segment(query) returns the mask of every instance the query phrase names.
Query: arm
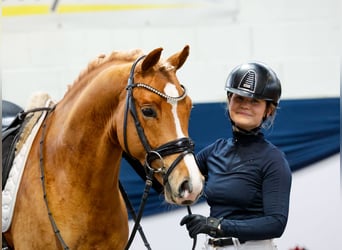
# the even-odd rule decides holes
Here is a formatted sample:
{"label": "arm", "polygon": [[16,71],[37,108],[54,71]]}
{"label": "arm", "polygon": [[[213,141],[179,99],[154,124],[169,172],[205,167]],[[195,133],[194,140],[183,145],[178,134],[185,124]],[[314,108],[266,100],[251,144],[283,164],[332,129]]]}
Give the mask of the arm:
{"label": "arm", "polygon": [[281,215],[268,215],[270,216],[265,216],[253,219],[243,220],[230,220],[226,219],[222,220],[221,224],[221,228],[224,232],[224,236],[235,237],[245,241],[250,240],[262,240],[266,239],[277,238],[281,236],[285,228],[286,224],[287,218]]}
{"label": "arm", "polygon": [[287,223],[291,182],[291,172],[286,160],[282,156],[279,159],[268,164],[267,163],[264,172],[264,180],[262,186],[262,188],[264,215],[260,217],[241,220],[235,220],[225,219],[221,221],[221,228],[227,236],[236,237],[243,240],[260,240],[280,237],[284,231]]}

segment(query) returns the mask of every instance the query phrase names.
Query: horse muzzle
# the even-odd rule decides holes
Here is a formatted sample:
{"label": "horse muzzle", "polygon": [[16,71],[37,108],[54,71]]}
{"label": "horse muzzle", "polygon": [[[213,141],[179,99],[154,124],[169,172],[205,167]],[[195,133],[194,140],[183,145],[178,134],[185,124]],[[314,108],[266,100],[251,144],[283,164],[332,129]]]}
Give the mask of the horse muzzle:
{"label": "horse muzzle", "polygon": [[[202,193],[204,179],[199,170],[194,157],[194,144],[190,138],[184,137],[167,143],[156,149],[150,151],[146,154],[145,165],[146,171],[155,174],[160,177],[162,177],[162,182],[164,186],[165,196],[166,201],[170,203],[174,203],[178,205],[188,205],[196,202]],[[172,157],[172,162],[168,163],[171,159]]]}
{"label": "horse muzzle", "polygon": [[204,178],[201,174],[198,168],[195,160],[193,154],[189,154],[184,157],[184,164],[180,164],[168,177],[166,182],[164,176],[164,181],[165,199],[167,202],[172,203],[179,205],[190,205],[196,202],[202,194],[204,185]]}

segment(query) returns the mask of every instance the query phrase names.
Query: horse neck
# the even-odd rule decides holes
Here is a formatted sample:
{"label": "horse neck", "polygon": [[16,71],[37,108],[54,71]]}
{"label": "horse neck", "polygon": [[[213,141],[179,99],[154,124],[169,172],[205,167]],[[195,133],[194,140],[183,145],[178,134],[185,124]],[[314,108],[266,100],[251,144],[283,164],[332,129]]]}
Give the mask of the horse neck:
{"label": "horse neck", "polygon": [[[57,106],[52,118],[50,131],[58,131],[58,144],[55,150],[60,150],[67,154],[73,154],[64,161],[64,165],[67,171],[73,171],[75,165],[82,166],[82,174],[90,176],[99,175],[94,177],[99,179],[106,178],[118,179],[118,167],[120,161],[122,150],[118,143],[115,140],[116,136],[115,132],[116,128],[113,117],[120,103],[125,101],[125,96],[122,92],[125,87],[123,83],[128,82],[121,79],[115,79],[110,77],[105,73],[99,73],[95,79],[86,83],[78,83],[77,89],[73,90],[67,95],[63,99]],[[113,75],[121,75],[114,72]],[[93,171],[96,167],[96,172]]]}
{"label": "horse neck", "polygon": [[[128,70],[122,67],[110,65],[103,65],[82,78],[79,82],[75,83],[73,87],[69,90],[61,101],[57,106],[64,113],[61,117],[68,126],[75,126],[86,131],[92,130],[91,128],[98,128],[103,130],[103,128],[116,110],[120,102],[124,101],[125,96],[123,91],[127,82],[128,74]],[[127,70],[127,77],[123,77],[121,71],[123,70]]]}

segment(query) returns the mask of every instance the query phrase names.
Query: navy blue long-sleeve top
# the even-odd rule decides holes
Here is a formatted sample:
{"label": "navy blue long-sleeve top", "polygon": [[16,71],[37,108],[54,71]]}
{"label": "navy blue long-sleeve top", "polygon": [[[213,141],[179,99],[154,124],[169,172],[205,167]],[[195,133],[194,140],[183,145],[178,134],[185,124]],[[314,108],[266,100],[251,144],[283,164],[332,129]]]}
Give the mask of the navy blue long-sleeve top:
{"label": "navy blue long-sleeve top", "polygon": [[196,155],[200,170],[206,178],[206,182],[204,194],[210,207],[210,216],[218,218],[224,218],[221,222],[221,228],[227,236],[238,238],[243,241],[254,240],[262,240],[280,237],[285,229],[288,217],[290,191],[291,185],[291,171],[284,155],[278,148],[264,138],[262,133],[255,135],[250,135],[234,132],[233,138],[225,139],[219,139],[215,142],[202,150]]}

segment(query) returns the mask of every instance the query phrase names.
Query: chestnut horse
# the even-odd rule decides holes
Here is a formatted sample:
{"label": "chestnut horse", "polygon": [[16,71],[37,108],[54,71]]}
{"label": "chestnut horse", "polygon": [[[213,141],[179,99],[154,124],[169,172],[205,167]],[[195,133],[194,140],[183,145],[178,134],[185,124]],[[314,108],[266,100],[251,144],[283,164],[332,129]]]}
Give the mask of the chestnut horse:
{"label": "chestnut horse", "polygon": [[119,172],[121,156],[124,152],[147,168],[153,171],[153,175],[164,187],[165,200],[171,204],[186,205],[196,202],[202,191],[203,185],[203,177],[198,170],[193,153],[193,145],[188,136],[188,125],[192,102],[176,76],[176,72],[187,59],[189,52],[189,45],[165,60],[161,59],[162,48],[158,48],[145,55],[139,49],[127,52],[114,52],[107,56],[103,55],[92,61],[69,88],[64,96],[48,114],[33,143],[24,170],[18,192],[11,225],[4,235],[10,246],[17,250],[42,249],[46,250],[65,249],[111,249],[124,249],[128,239],[129,231],[127,210],[119,188]]}

